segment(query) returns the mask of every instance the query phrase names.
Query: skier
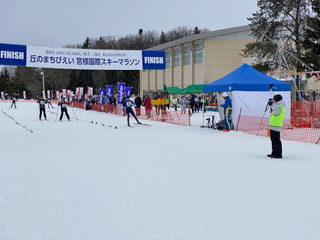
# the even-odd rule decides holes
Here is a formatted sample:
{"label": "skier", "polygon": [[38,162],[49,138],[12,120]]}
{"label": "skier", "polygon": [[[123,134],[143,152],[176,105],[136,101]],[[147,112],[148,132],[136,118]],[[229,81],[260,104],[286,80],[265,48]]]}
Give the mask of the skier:
{"label": "skier", "polygon": [[127,121],[129,128],[130,126],[130,121],[129,123],[130,115],[130,114],[134,117],[138,124],[141,124],[141,121],[140,123],[132,109],[132,106],[134,106],[134,104],[132,100],[131,101],[129,97],[127,97],[125,103],[126,107]]}
{"label": "skier", "polygon": [[10,108],[14,107],[13,106],[13,104],[16,109],[16,99],[15,95],[12,99],[12,103]]}
{"label": "skier", "polygon": [[41,120],[42,115],[42,111],[45,119],[45,121],[46,119],[47,121],[45,108],[46,102],[42,96],[37,102],[39,103],[40,112],[39,116],[39,120]]}
{"label": "skier", "polygon": [[267,155],[268,157],[275,158],[282,158],[282,144],[280,138],[280,133],[283,126],[285,111],[285,102],[281,99],[283,99],[281,95],[277,93],[273,98],[268,104],[269,104],[272,114],[270,118],[269,126],[270,132],[270,137],[272,145],[272,153]]}
{"label": "skier", "polygon": [[61,102],[57,104],[59,105],[57,106],[61,106],[61,110],[60,121],[62,121],[63,115],[63,113],[65,113],[67,117],[67,118],[70,122],[70,118],[67,110],[67,104],[70,104],[66,102],[64,98],[63,98]]}

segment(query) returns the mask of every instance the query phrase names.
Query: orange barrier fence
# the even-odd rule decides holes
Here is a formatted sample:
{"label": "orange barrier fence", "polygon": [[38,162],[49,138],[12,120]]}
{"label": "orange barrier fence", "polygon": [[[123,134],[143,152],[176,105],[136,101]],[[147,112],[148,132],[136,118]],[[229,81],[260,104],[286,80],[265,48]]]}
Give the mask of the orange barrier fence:
{"label": "orange barrier fence", "polygon": [[[134,110],[137,117],[136,118],[149,120],[169,123],[174,124],[186,126],[190,126],[190,113],[183,114],[182,115],[180,111],[173,111],[165,109],[155,108],[148,110],[147,110],[143,107],[139,108],[135,108]],[[93,104],[92,103],[91,110],[119,115],[126,116],[125,109],[120,105],[115,106],[111,104]],[[73,106],[75,107],[84,109],[84,104],[79,102],[73,102]]]}
{"label": "orange barrier fence", "polygon": [[[301,125],[297,118],[290,117],[292,118],[284,121],[283,128],[281,132],[281,138],[283,139],[304,142],[320,144],[320,128],[312,127],[314,128],[308,127],[302,127],[306,125]],[[262,120],[262,117],[248,116],[240,116],[238,117],[238,121],[235,127],[235,130],[245,132],[251,134],[262,136],[268,136],[269,122],[270,119],[269,116],[265,116]],[[304,118],[303,121],[306,122],[314,121],[315,119]],[[297,125],[295,126],[291,123],[293,122]]]}
{"label": "orange barrier fence", "polygon": [[293,127],[302,128],[320,128],[320,102],[319,100],[317,101],[292,101],[291,106],[291,124]]}

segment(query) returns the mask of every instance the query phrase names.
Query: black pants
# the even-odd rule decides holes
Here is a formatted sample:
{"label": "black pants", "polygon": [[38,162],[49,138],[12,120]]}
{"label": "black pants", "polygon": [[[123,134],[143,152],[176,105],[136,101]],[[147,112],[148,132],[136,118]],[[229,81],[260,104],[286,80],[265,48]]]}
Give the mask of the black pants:
{"label": "black pants", "polygon": [[127,120],[128,125],[130,126],[129,120],[130,118],[130,114],[134,117],[138,124],[139,122],[139,121],[133,111],[132,108],[126,108]]}
{"label": "black pants", "polygon": [[41,121],[42,113],[43,112],[44,117],[46,120],[46,113],[45,109],[41,109],[40,107],[40,111],[39,118]]}
{"label": "black pants", "polygon": [[272,152],[271,154],[278,157],[282,157],[282,144],[280,138],[280,132],[272,130],[270,130],[270,137],[272,145]]}
{"label": "black pants", "polygon": [[70,118],[66,108],[64,109],[63,107],[61,110],[60,121],[61,121],[63,117],[63,113],[65,113],[67,117],[68,120],[70,120]]}
{"label": "black pants", "polygon": [[13,106],[13,104],[16,109],[16,105],[15,101],[13,101],[10,108],[14,107]]}
{"label": "black pants", "polygon": [[199,104],[197,102],[195,105],[195,112],[199,112]]}
{"label": "black pants", "polygon": [[192,112],[193,114],[194,112],[194,105],[192,104],[190,105]]}

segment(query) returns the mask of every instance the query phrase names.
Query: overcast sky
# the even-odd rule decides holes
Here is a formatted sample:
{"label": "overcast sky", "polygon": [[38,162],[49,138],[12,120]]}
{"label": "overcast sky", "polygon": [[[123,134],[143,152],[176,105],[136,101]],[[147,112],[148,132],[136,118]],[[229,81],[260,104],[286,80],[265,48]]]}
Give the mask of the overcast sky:
{"label": "overcast sky", "polygon": [[6,43],[44,46],[61,47],[67,44],[75,44],[82,43],[86,37],[95,38],[108,35],[123,36],[130,34],[136,34],[140,28],[146,30],[167,31],[179,26],[206,28],[213,30],[244,25],[248,24],[247,17],[250,17],[257,9],[256,0],[198,0],[194,1],[182,0],[160,0],[158,1],[148,0],[32,0],[0,0],[0,24],[1,28],[0,43]]}

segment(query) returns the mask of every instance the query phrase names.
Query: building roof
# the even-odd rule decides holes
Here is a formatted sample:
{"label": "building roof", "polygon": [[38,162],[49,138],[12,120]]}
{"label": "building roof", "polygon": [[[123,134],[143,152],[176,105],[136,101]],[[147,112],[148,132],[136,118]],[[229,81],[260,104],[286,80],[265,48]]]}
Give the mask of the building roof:
{"label": "building roof", "polygon": [[243,64],[242,66],[227,75],[223,77],[218,80],[204,86],[204,92],[219,92],[242,91],[270,91],[270,87],[274,91],[290,91],[291,87],[289,83],[285,83],[277,80],[266,75],[258,71],[246,64]]}
{"label": "building roof", "polygon": [[231,28],[227,28],[198,34],[193,35],[183,38],[173,41],[163,44],[147,49],[150,50],[161,50],[179,45],[190,42],[202,39],[216,37],[222,36],[224,35],[238,33],[246,31],[250,31],[250,26],[248,25],[243,25],[245,26],[240,26]]}

